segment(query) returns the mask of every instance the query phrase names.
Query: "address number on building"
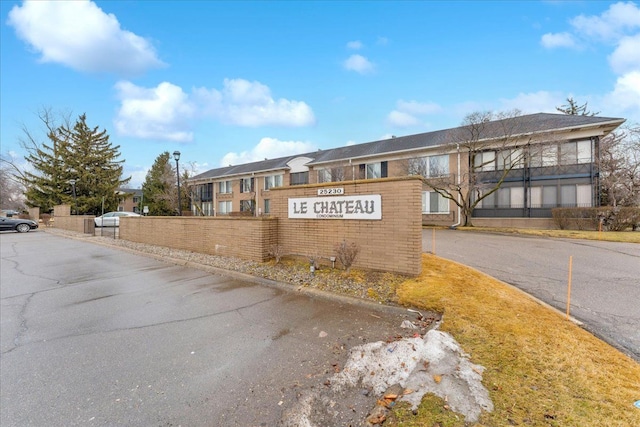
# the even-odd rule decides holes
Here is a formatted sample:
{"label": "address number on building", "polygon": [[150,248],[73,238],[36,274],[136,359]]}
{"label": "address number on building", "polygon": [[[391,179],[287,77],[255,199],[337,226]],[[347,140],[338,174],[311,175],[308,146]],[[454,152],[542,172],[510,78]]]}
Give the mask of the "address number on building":
{"label": "address number on building", "polygon": [[343,195],[344,193],[344,188],[322,188],[317,190],[317,196],[336,195]]}

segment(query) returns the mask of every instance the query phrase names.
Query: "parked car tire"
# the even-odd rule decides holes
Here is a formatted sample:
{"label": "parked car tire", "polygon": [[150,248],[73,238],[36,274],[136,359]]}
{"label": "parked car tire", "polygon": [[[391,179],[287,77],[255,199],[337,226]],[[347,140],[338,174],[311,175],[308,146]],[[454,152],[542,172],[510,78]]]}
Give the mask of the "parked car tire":
{"label": "parked car tire", "polygon": [[16,230],[21,233],[28,232],[30,231],[31,227],[27,224],[19,224],[16,226]]}

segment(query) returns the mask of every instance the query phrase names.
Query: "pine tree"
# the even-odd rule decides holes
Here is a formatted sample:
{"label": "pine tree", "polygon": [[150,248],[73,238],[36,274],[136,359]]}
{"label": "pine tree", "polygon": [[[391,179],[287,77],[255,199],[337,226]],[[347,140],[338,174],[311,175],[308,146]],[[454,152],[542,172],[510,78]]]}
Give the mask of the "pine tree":
{"label": "pine tree", "polygon": [[156,159],[148,173],[142,186],[144,203],[149,209],[149,215],[156,216],[163,216],[176,215],[177,211],[177,196],[176,173],[170,161],[170,152],[162,152]]}
{"label": "pine tree", "polygon": [[600,112],[591,112],[587,110],[587,102],[581,105],[580,105],[570,96],[567,100],[567,104],[560,107],[556,107],[556,110],[565,114],[570,115],[596,116]]}
{"label": "pine tree", "polygon": [[[56,204],[65,203],[77,207],[77,213],[100,215],[104,201],[105,210],[114,210],[118,203],[116,190],[128,182],[131,178],[121,179],[124,160],[116,160],[119,156],[119,146],[112,146],[105,130],[99,131],[97,127],[90,129],[86,122],[86,115],[82,114],[71,129],[67,124],[51,130],[47,134],[51,144],[43,144],[32,151],[27,157],[35,172],[25,172],[24,183],[27,188],[26,196],[28,206],[40,206],[42,212],[49,212]],[[75,198],[70,180],[75,180]]]}

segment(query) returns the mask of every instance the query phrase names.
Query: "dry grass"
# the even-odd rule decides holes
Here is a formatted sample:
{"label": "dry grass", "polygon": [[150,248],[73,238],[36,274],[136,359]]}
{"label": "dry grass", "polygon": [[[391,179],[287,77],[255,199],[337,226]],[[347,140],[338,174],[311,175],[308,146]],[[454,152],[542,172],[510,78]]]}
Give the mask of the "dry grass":
{"label": "dry grass", "polygon": [[[631,359],[572,323],[556,312],[539,304],[518,290],[470,268],[432,255],[423,255],[423,273],[418,278],[406,281],[397,288],[399,303],[444,313],[442,329],[452,334],[470,355],[473,362],[486,366],[483,383],[490,391],[496,409],[492,413],[484,414],[479,425],[494,426],[516,425],[539,426],[640,426],[640,410],[633,406],[633,402],[640,399],[640,365]],[[464,422],[455,416],[444,419],[432,409],[435,400],[427,399],[416,416],[402,409],[397,411],[390,425],[451,426],[465,426]]]}
{"label": "dry grass", "polygon": [[519,234],[560,238],[569,238],[591,240],[597,240],[628,243],[640,243],[640,232],[628,231],[619,232],[609,231],[604,232],[577,230],[543,230],[531,229],[509,228],[481,227],[459,227],[458,230],[469,231],[481,231],[503,233]]}

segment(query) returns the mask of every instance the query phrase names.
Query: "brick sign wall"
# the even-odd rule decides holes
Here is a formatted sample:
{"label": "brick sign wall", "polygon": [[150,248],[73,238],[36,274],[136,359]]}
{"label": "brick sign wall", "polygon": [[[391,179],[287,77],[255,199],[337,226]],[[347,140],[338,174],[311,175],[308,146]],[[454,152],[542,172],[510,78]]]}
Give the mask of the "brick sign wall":
{"label": "brick sign wall", "polygon": [[[355,181],[316,185],[284,187],[271,190],[271,215],[278,218],[278,241],[284,248],[286,253],[317,255],[327,258],[335,255],[334,246],[344,240],[357,243],[360,248],[360,254],[354,266],[413,275],[419,274],[421,268],[422,234],[421,180],[417,178],[390,178],[388,179]],[[319,189],[340,189],[340,196],[334,196],[330,190],[326,198],[319,196]],[[301,214],[301,202],[306,201],[306,214]],[[351,219],[343,219],[340,215],[349,218],[350,214],[360,217]],[[374,202],[373,206],[365,203]]]}

